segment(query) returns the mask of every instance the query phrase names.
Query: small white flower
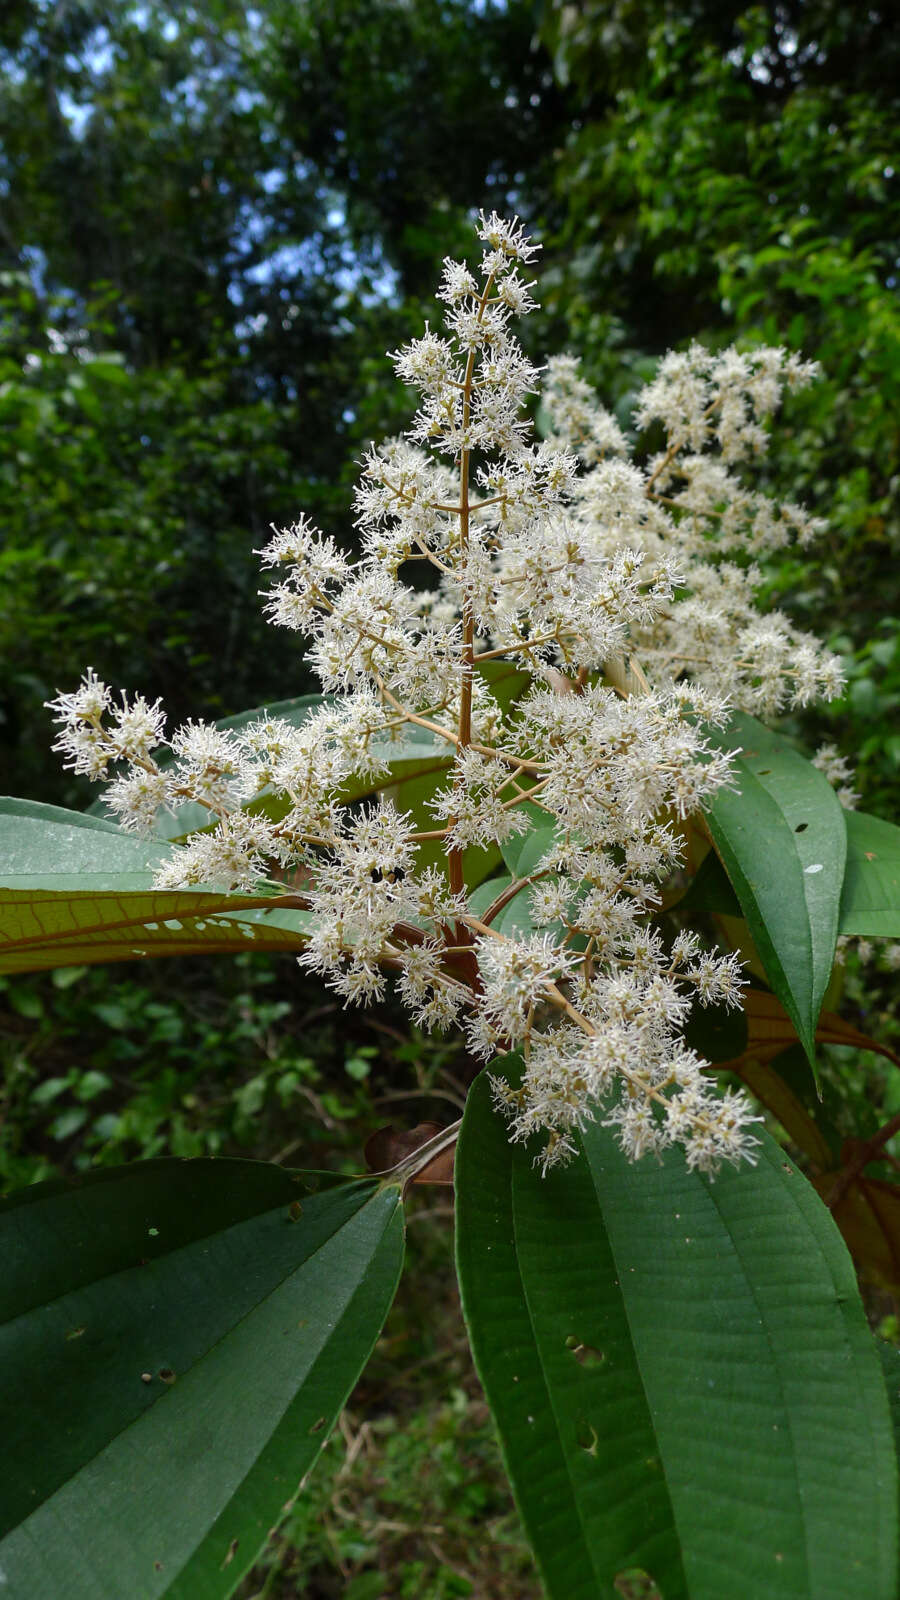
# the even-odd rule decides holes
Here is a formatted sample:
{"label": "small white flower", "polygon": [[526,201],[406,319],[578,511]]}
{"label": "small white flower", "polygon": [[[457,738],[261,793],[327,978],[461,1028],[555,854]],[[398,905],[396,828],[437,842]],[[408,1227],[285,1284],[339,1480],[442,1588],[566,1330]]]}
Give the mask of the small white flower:
{"label": "small white flower", "polygon": [[116,778],[109,786],[104,797],[106,806],[126,830],[148,835],[152,832],[159,809],[166,804],[166,779],[164,774],[136,769],[130,773]]}

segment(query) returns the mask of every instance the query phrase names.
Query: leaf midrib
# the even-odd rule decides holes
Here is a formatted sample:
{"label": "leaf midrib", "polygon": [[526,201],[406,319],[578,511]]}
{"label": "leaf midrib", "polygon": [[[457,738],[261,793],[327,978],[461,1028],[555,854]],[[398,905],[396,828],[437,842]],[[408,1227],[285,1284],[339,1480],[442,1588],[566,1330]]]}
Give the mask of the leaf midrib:
{"label": "leaf midrib", "polygon": [[[556,1406],[553,1402],[553,1390],[547,1383],[540,1344],[537,1335],[535,1318],[528,1292],[526,1279],[519,1264],[520,1259],[518,1237],[517,1210],[515,1203],[515,1167],[511,1162],[510,1171],[511,1211],[517,1268],[535,1347],[540,1364],[542,1379],[550,1402],[549,1407],[553,1415],[557,1440],[572,1492],[571,1497],[577,1512],[582,1531],[582,1541],[590,1560],[591,1569],[600,1585],[604,1584],[604,1577],[595,1564],[590,1540],[581,1507],[579,1494],[569,1464],[569,1454],[564,1443]],[[673,1527],[677,1526],[668,1486],[666,1481],[666,1497]],[[651,1428],[653,1415],[644,1388],[644,1397]],[[612,1246],[604,1223],[604,1233],[613,1256]],[[627,1313],[624,1295],[620,1288],[619,1297]],[[603,1214],[597,1194],[598,1211],[602,1220]],[[640,1370],[635,1351],[635,1360],[640,1376]],[[632,1351],[636,1347],[632,1339]],[[679,1548],[679,1560],[683,1559]],[[593,1171],[590,1178],[593,1184]],[[654,1439],[656,1434],[653,1428]]]}
{"label": "leaf midrib", "polygon": [[[197,1371],[208,1358],[228,1339],[240,1329],[244,1322],[256,1313],[266,1300],[279,1290],[294,1274],[316,1258],[319,1252],[331,1242],[342,1227],[357,1216],[367,1202],[381,1191],[375,1189],[342,1223],[325,1238],[306,1256],[300,1262],[296,1262],[280,1277],[268,1285],[264,1293],[239,1317],[216,1339],[206,1346],[200,1356],[179,1375],[184,1379],[191,1373]],[[143,1420],[166,1396],[167,1392],[161,1394],[154,1402],[109,1435],[98,1449],[83,1461],[76,1472],[37,1502],[27,1517],[7,1530],[7,1533],[0,1537],[0,1551],[4,1539],[17,1530],[26,1530],[31,1519],[41,1508],[50,1504],[54,1498],[58,1494],[70,1483],[75,1481],[87,1467],[100,1458],[116,1440],[126,1435],[132,1429],[140,1425]],[[165,1259],[172,1259],[191,1246],[183,1246],[177,1251],[170,1252]],[[118,1275],[114,1272],[90,1281],[100,1283],[106,1278]],[[252,1222],[267,1214],[263,1212],[243,1220]],[[53,1300],[42,1302],[42,1306],[54,1304]],[[394,1213],[392,1212],[386,1220],[385,1229]],[[315,1361],[321,1353],[321,1344],[316,1353]],[[36,1308],[22,1315],[29,1316]],[[199,1239],[212,1236],[202,1234]],[[135,1269],[130,1268],[123,1270],[130,1271]],[[12,1325],[8,1322],[2,1326]],[[341,1320],[345,1313],[341,1312]],[[231,1230],[222,1230],[226,1233]],[[285,1416],[283,1410],[281,1417]],[[353,1295],[357,1292],[354,1288]]]}
{"label": "leaf midrib", "polygon": [[[51,1306],[70,1295],[83,1291],[108,1280],[132,1272],[146,1270],[138,1262],[129,1265],[113,1267],[72,1284],[57,1294],[31,1303],[26,1310],[12,1316],[0,1317],[0,1328],[11,1328],[19,1321]],[[286,1194],[284,1200],[236,1220],[224,1229],[212,1226],[171,1250],[160,1252],[149,1264],[174,1261],[183,1253],[214,1237],[224,1237],[234,1228],[253,1223],[281,1210],[291,1202]],[[345,1220],[355,1215],[378,1190],[373,1189],[372,1193],[364,1197]],[[323,1239],[305,1259],[312,1259],[327,1239]],[[326,1238],[334,1237],[332,1232]]]}
{"label": "leaf midrib", "polygon": [[552,1413],[559,1452],[570,1484],[571,1498],[581,1527],[582,1543],[589,1559],[591,1569],[598,1583],[602,1584],[603,1580],[596,1567],[578,1495],[569,1464],[569,1458],[563,1439],[556,1407],[553,1402],[551,1389],[547,1382],[534,1315],[528,1293],[525,1277],[520,1264],[519,1241],[515,1200],[515,1165],[510,1161],[509,1170],[509,1198],[517,1272],[524,1302],[528,1316],[535,1350],[538,1358],[548,1411]]}

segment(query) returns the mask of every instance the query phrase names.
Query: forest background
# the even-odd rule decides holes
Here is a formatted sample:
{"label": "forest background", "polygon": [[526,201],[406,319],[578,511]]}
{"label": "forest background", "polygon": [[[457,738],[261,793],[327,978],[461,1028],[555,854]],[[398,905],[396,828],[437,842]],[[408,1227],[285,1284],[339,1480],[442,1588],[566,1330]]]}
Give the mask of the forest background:
{"label": "forest background", "polygon": [[[45,701],[91,664],[104,679],[164,700],[174,725],[191,713],[213,719],[314,688],[293,642],[262,624],[254,548],[303,509],[352,549],[351,488],[364,445],[402,427],[409,413],[383,354],[421,331],[442,257],[466,254],[473,207],[517,213],[542,237],[541,312],[527,328],[530,356],[571,349],[623,424],[658,355],[690,341],[783,343],[822,363],[822,381],[793,402],[766,466],[770,483],[830,523],[815,549],[779,560],[768,577],[772,598],[843,655],[849,689],[842,703],[785,726],[811,749],[828,738],[855,762],[865,808],[895,819],[900,775],[900,308],[900,187],[894,131],[900,121],[900,38],[879,8],[825,0],[754,6],[719,0],[545,0],[258,0],[252,8],[222,0],[178,8],[119,0],[7,0],[0,32],[0,791],[77,807],[94,798],[56,764]],[[91,1165],[159,1155],[241,1154],[354,1172],[372,1126],[456,1116],[471,1073],[461,1046],[409,1037],[390,1006],[348,1015],[286,959],[248,955],[234,960],[156,961],[0,981],[0,1191]],[[409,1272],[365,1377],[284,1535],[242,1593],[360,1600],[539,1595],[454,1302],[447,1191],[426,1188],[412,1213]],[[823,1070],[855,1082],[856,1136],[900,1108],[900,1071],[832,1049]],[[843,1013],[876,1038],[900,1034],[889,980],[849,959]]]}

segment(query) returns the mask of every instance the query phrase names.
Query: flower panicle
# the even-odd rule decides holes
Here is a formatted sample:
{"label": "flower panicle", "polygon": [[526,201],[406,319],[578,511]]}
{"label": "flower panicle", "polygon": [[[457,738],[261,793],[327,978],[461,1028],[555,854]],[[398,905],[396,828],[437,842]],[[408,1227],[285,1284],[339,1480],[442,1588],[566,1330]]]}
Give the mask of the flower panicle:
{"label": "flower panicle", "polygon": [[[156,885],[247,892],[285,882],[310,915],[302,962],[349,1004],[379,1000],[389,980],[415,1022],[428,1029],[461,1028],[472,1053],[488,1062],[515,1047],[522,1059],[521,1081],[491,1080],[514,1141],[540,1136],[544,1169],[568,1159],[590,1120],[606,1123],[632,1159],[681,1143],[689,1166],[712,1172],[724,1161],[754,1160],[754,1114],[741,1094],[720,1094],[683,1035],[692,1007],[741,1005],[740,963],[684,931],[666,941],[656,921],[665,882],[682,864],[684,820],[734,780],[732,762],[705,735],[739,707],[765,716],[839,691],[839,663],[776,611],[759,612],[760,556],[816,536],[820,523],[800,506],[775,503],[750,481],[782,396],[812,379],[815,368],[780,349],[710,353],[697,346],[666,357],[638,400],[633,426],[662,428],[666,445],[650,462],[633,459],[625,421],[602,407],[571,356],[535,366],[516,339],[516,323],[536,307],[530,271],[538,250],[520,220],[480,213],[478,262],[444,261],[437,297],[441,324],[391,354],[395,373],[419,398],[406,434],[365,452],[354,500],[355,555],[301,515],[260,549],[267,619],[300,635],[324,693],[319,705],[254,716],[224,729],[193,719],[167,737],[160,703],[115,694],[94,672],[49,703],[59,728],[55,747],[75,772],[105,783],[108,811],[125,829],[152,834],[160,811],[200,806],[207,824],[169,852]],[[514,867],[471,891],[462,864],[500,847]],[[411,760],[431,789],[411,814],[390,798]],[[822,752],[818,764],[848,791],[851,777],[834,752]],[[527,404],[539,392],[550,434],[535,440]]]}

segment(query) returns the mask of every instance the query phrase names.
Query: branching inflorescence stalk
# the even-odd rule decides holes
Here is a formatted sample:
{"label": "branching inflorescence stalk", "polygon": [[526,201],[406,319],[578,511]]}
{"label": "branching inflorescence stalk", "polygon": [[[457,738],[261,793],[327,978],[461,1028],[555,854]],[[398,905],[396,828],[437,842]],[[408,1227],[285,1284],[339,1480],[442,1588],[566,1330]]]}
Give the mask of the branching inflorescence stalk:
{"label": "branching inflorescence stalk", "polygon": [[[740,1094],[720,1094],[682,1033],[693,1004],[739,1004],[742,980],[736,958],[708,949],[697,935],[658,924],[663,886],[681,861],[680,823],[732,778],[729,758],[709,744],[704,725],[724,726],[733,705],[765,715],[838,690],[837,662],[778,614],[757,611],[755,556],[818,530],[801,507],[775,504],[739,474],[766,445],[766,423],[786,388],[808,381],[812,370],[781,350],[668,355],[638,401],[637,426],[663,425],[666,445],[646,466],[632,462],[621,427],[598,403],[567,356],[548,362],[541,396],[551,435],[535,443],[523,407],[541,378],[512,335],[512,323],[535,306],[521,273],[537,252],[517,221],[480,217],[481,268],[446,260],[439,292],[444,325],[393,354],[398,377],[418,391],[421,404],[406,435],[367,453],[355,499],[361,553],[352,561],[304,518],[274,533],[261,558],[277,575],[265,607],[272,622],[304,634],[326,698],[301,721],[263,714],[237,732],[190,721],[165,743],[162,711],[139,696],[120,704],[90,670],[79,689],[52,702],[62,726],[57,745],[75,770],[109,782],[107,805],[125,828],[152,831],[159,808],[198,801],[212,824],[174,849],[157,884],[257,891],[271,904],[274,877],[285,877],[311,918],[302,960],[350,1003],[381,997],[388,974],[414,1020],[427,1029],[462,1028],[471,1052],[487,1061],[512,1049],[522,1060],[521,1081],[491,1080],[514,1140],[541,1135],[538,1158],[545,1167],[569,1156],[578,1127],[601,1115],[633,1157],[680,1142],[690,1165],[713,1171],[721,1161],[753,1156],[752,1111]],[[392,799],[396,767],[414,733],[436,791],[408,815]],[[472,890],[521,834],[540,840],[528,868]],[[430,564],[434,588],[412,588],[404,573]],[[500,696],[496,664],[505,662],[512,695]]]}

